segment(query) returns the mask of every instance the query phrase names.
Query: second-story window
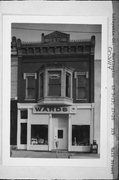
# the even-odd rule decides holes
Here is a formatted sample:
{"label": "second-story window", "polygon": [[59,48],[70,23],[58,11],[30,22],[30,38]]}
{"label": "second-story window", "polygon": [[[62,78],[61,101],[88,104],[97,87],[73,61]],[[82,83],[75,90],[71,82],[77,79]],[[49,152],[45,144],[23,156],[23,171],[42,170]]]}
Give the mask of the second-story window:
{"label": "second-story window", "polygon": [[77,76],[76,79],[76,100],[81,100],[88,101],[88,90],[89,92],[88,87],[88,72],[77,72],[76,75]]}
{"label": "second-story window", "polygon": [[39,78],[38,91],[38,102],[41,103],[53,103],[53,102],[57,104],[57,103],[70,104],[73,102],[72,95],[72,84],[73,78],[72,80],[73,69],[70,69],[62,65],[54,65],[53,63],[53,66],[49,65],[44,66],[41,68],[40,69],[38,74]]}
{"label": "second-story window", "polygon": [[42,73],[44,72],[40,73],[39,79],[40,91],[40,98],[43,98],[44,96],[44,73]]}
{"label": "second-story window", "polygon": [[48,96],[61,96],[61,71],[48,71]]}
{"label": "second-story window", "polygon": [[25,95],[25,99],[32,100],[34,100],[36,96],[36,74],[34,73],[25,73],[24,77],[26,80],[26,86]]}
{"label": "second-story window", "polygon": [[71,73],[70,75],[67,71],[66,73],[66,97],[69,97],[70,99],[71,95]]}

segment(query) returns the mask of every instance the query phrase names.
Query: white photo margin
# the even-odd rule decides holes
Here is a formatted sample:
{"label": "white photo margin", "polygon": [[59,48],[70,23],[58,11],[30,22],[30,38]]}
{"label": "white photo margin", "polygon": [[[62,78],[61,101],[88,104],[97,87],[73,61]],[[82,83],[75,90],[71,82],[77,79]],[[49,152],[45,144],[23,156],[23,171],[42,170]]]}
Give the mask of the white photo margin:
{"label": "white photo margin", "polygon": [[[56,167],[68,167],[66,168],[74,167],[78,168],[77,177],[86,178],[95,177],[112,178],[112,175],[110,173],[110,162],[111,164],[110,154],[112,145],[109,140],[111,134],[109,132],[111,128],[110,122],[111,120],[109,115],[111,110],[108,107],[108,86],[107,82],[112,81],[108,77],[107,61],[108,57],[107,58],[108,40],[108,17],[94,16],[87,16],[89,17],[81,16],[39,16],[21,15],[23,16],[17,15],[3,15],[3,66],[2,93],[3,91],[2,98],[3,96],[2,103],[2,120],[3,118],[2,125],[2,150],[3,166],[36,166],[34,167],[41,166],[43,167],[50,166],[51,168]],[[65,159],[67,160],[61,159],[53,159],[21,158],[14,158],[10,157],[10,106],[11,88],[10,90],[11,84],[11,27],[11,23],[39,23],[72,24],[81,24],[98,25],[102,25],[101,54],[101,104],[100,135],[100,158],[90,159]],[[105,174],[100,174],[102,168],[106,169],[105,170]],[[83,171],[85,173],[82,173],[82,169]]]}

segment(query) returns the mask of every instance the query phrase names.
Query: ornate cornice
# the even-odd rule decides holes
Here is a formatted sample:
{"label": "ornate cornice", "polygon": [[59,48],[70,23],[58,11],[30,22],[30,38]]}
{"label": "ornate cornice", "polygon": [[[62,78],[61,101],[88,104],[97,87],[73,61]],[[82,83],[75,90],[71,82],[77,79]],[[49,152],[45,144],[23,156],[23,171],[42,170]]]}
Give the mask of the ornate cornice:
{"label": "ornate cornice", "polygon": [[[95,40],[95,36],[92,36],[91,39],[78,41],[70,41],[69,36],[68,34],[63,33],[56,31],[52,33],[45,36],[42,34],[41,42],[23,42],[19,39],[15,39],[17,38],[15,37],[12,38],[11,49],[12,55],[25,56],[31,56],[44,55],[42,56],[48,55],[69,54],[89,54],[93,55],[94,54]],[[66,40],[61,40],[64,39]],[[47,38],[47,42],[46,40]],[[55,42],[54,40],[55,38]]]}

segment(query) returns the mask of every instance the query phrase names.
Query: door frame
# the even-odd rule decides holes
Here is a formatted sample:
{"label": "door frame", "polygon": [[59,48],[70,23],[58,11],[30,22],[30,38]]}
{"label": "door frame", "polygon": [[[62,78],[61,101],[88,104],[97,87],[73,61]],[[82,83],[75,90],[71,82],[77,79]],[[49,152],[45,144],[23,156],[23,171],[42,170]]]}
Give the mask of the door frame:
{"label": "door frame", "polygon": [[[68,150],[69,142],[68,143],[69,139],[69,128],[68,130],[69,126],[69,114],[52,114],[52,150],[56,150],[56,147],[54,143],[55,143],[56,139],[55,135],[56,133],[55,134],[56,129],[55,131],[56,128],[58,132],[58,128],[59,130],[62,129],[64,130],[62,131],[66,131],[67,136],[66,134],[66,148],[59,149],[62,150]],[[56,117],[58,122],[59,120],[60,122],[60,118],[58,120],[58,117],[63,117],[62,118],[62,120],[64,116],[64,121],[66,121],[66,127],[62,126],[55,126],[55,125],[54,121]]]}
{"label": "door frame", "polygon": [[[58,144],[59,147],[56,149],[62,150],[68,150],[68,128],[66,127],[54,127],[54,142],[55,144],[57,140]],[[63,130],[63,138],[59,138],[57,137],[58,135],[58,130]],[[54,143],[55,150],[56,148],[56,146]],[[66,146],[63,145],[66,144]]]}

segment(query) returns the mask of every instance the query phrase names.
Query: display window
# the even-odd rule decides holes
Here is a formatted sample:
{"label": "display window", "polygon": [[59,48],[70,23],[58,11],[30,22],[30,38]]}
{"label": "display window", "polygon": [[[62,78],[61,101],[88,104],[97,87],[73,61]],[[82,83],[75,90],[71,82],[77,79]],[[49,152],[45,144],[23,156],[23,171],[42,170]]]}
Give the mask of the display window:
{"label": "display window", "polygon": [[48,125],[42,125],[34,124],[36,125],[31,125],[31,144],[34,145],[48,145]]}
{"label": "display window", "polygon": [[86,146],[90,145],[90,125],[72,125],[72,145],[75,146]]}

